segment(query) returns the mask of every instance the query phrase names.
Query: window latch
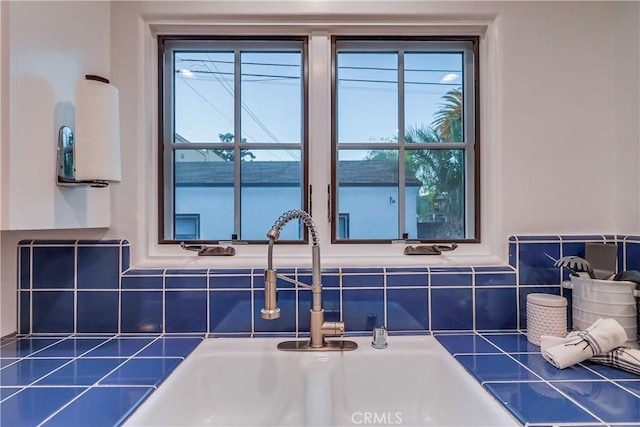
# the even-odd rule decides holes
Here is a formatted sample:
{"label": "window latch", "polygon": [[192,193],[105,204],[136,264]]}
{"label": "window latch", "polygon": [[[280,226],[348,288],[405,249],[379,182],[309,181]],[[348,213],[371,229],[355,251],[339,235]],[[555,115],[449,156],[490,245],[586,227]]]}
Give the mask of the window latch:
{"label": "window latch", "polygon": [[198,253],[198,256],[235,256],[235,249],[229,245],[229,247],[215,246],[210,247],[205,245],[188,245],[181,241],[180,246],[181,248],[188,251],[194,251]]}
{"label": "window latch", "polygon": [[442,252],[455,250],[458,246],[455,242],[450,245],[438,245],[436,244],[428,246],[427,245],[417,246],[407,246],[404,251],[404,255],[441,255]]}

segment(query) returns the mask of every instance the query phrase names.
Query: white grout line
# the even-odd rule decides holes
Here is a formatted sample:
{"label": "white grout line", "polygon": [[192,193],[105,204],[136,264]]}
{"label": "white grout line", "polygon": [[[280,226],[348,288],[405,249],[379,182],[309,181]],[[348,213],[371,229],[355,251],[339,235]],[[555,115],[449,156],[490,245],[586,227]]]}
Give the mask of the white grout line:
{"label": "white grout line", "polygon": [[574,422],[561,422],[557,423],[539,422],[532,423],[526,423],[524,427],[548,427],[551,425],[555,427],[559,426],[566,427],[587,427],[591,426],[596,427],[609,427],[620,426],[637,427],[639,423],[635,422]]}
{"label": "white grout line", "polygon": [[471,290],[472,294],[472,329],[475,331],[477,328],[477,322],[476,315],[477,317],[476,302],[476,277],[474,273],[472,276]]}
{"label": "white grout line", "polygon": [[[388,278],[386,273],[386,269],[383,269],[384,273],[383,278],[383,325],[381,326],[384,326],[388,328],[388,303],[387,292],[388,282],[387,284]],[[374,327],[376,326],[375,324]]]}
{"label": "white grout line", "polygon": [[[522,363],[517,359],[507,352],[503,350],[498,346],[480,334],[477,334],[492,345],[499,349],[501,353],[496,353],[491,355],[497,355],[501,354],[505,355],[539,379],[561,395],[599,421],[604,423],[604,421],[571,397],[553,385],[550,381],[545,379],[527,366]],[[477,380],[482,384],[494,382],[492,381],[481,381]]]}
{"label": "white grout line", "polygon": [[16,247],[23,248],[27,247],[48,248],[70,248],[75,247],[100,248],[117,248],[122,245],[119,243],[101,244],[97,244],[77,243],[80,241],[75,241],[67,243],[46,244],[32,243],[35,241],[31,241],[31,243],[24,245],[19,245]]}
{"label": "white grout line", "polygon": [[34,313],[33,306],[33,299],[34,301],[33,294],[33,260],[34,256],[33,251],[33,247],[31,244],[29,247],[29,298],[29,306],[30,304],[29,313],[30,320],[29,323],[29,333],[32,334],[33,332],[33,311]]}
{"label": "white grout line", "polygon": [[207,335],[211,333],[211,298],[210,275],[208,269],[205,278],[206,276],[206,300],[207,298],[206,305],[206,333]]}
{"label": "white grout line", "polygon": [[[1,401],[0,402],[1,403],[32,386],[39,381],[47,377],[72,363],[81,356],[93,350],[108,341],[110,341],[110,339],[96,345],[78,356],[62,357],[56,357],[58,358],[51,357],[46,359],[52,360],[57,359],[68,360],[67,362],[39,377],[32,382],[26,385],[17,385],[14,387],[19,387],[22,389],[16,393],[9,396]],[[44,358],[32,357],[33,355],[58,344],[76,338],[71,335],[66,338],[59,340],[56,342],[24,357],[22,357],[20,361],[29,360],[42,360]]]}
{"label": "white grout line", "polygon": [[[120,368],[126,363],[142,352],[147,348],[157,341],[161,337],[157,337],[146,345],[136,352],[127,358],[113,369],[103,376],[92,385],[86,388],[86,389],[57,410],[39,424],[38,423],[38,427],[43,425],[55,416],[92,389],[97,388],[99,383]],[[155,386],[145,386],[150,387],[156,388]]]}
{"label": "white grout line", "polygon": [[[340,322],[344,322],[344,316],[343,289],[344,289],[343,282],[343,274],[341,269],[338,278],[338,282],[339,310],[340,316],[339,320]],[[346,326],[345,324],[345,328],[346,330]]]}
{"label": "white grout line", "polygon": [[119,264],[120,262],[118,277],[118,285],[117,289],[118,295],[118,305],[117,328],[117,332],[119,335],[122,331],[122,289],[123,267],[124,262],[123,255],[124,248],[121,244],[119,254]]}
{"label": "white grout line", "polygon": [[520,302],[521,298],[520,271],[520,255],[519,257],[520,251],[519,243],[516,239],[515,249],[516,279],[516,325],[517,329],[521,329],[522,325],[520,320],[521,306]]}
{"label": "white grout line", "polygon": [[73,297],[73,333],[75,334],[77,333],[78,313],[78,256],[78,251],[77,240],[74,246],[74,266],[73,289],[74,292]]}
{"label": "white grout line", "polygon": [[[630,382],[637,381],[637,378],[633,379],[614,379],[608,378],[601,373],[582,363],[580,363],[580,366],[589,371],[597,375],[603,379],[596,380],[592,379],[591,381],[596,382],[608,382],[613,384],[639,398],[640,400],[640,392],[637,392],[630,389],[625,388],[620,384],[618,382],[624,383],[625,381]],[[600,366],[606,366],[605,364]],[[570,380],[573,381],[575,380]]]}
{"label": "white grout line", "polygon": [[[251,274],[250,279],[250,287],[251,293],[250,302],[251,330],[251,337],[253,337],[255,333],[255,316],[254,312],[255,302],[254,275],[252,274]],[[253,273],[253,270],[250,271]]]}
{"label": "white grout line", "polygon": [[429,333],[433,334],[432,318],[433,320],[432,311],[432,295],[431,276],[430,271],[427,277],[427,284],[428,304],[428,308],[427,306],[428,314],[428,329]]}
{"label": "white grout line", "polygon": [[[299,329],[299,297],[300,287],[298,286],[294,286],[295,288],[295,337],[299,339],[299,335],[301,332]],[[296,268],[294,275],[294,280],[299,280],[298,272]]]}
{"label": "white grout line", "polygon": [[164,333],[166,330],[166,277],[165,272],[166,274],[166,270],[167,269],[163,270],[162,283],[162,310],[161,329],[161,333]]}
{"label": "white grout line", "polygon": [[22,248],[18,247],[17,252],[17,290],[17,310],[16,315],[17,331],[18,333],[22,331],[22,299],[21,290],[23,286],[22,279]]}
{"label": "white grout line", "polygon": [[[32,389],[43,389],[74,388],[80,388],[84,389],[90,387],[86,385],[56,385],[36,385],[27,388]],[[146,385],[132,385],[128,384],[118,385],[112,385],[99,385],[92,388],[136,388],[140,387],[151,388],[156,388],[158,387]],[[19,388],[14,386],[0,386],[0,389],[5,388]],[[22,391],[19,391],[7,397],[12,397]],[[143,359],[141,358],[135,358],[138,359]]]}

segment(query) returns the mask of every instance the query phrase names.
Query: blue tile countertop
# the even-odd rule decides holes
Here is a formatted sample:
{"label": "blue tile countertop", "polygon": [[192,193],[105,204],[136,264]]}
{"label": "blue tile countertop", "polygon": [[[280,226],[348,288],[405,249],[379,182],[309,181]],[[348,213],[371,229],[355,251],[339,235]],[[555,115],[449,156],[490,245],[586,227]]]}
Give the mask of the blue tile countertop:
{"label": "blue tile countertop", "polygon": [[122,423],[132,412],[180,363],[202,340],[203,336],[174,336],[168,337],[155,335],[130,337],[116,336],[87,337],[67,336],[56,337],[46,336],[2,339],[0,349],[0,426],[113,426]]}
{"label": "blue tile countertop", "polygon": [[[2,339],[0,350],[0,426],[112,426],[121,424],[143,400],[159,386],[162,382],[201,341],[204,336],[114,336],[36,336]],[[542,358],[539,347],[528,343],[524,334],[516,332],[496,333],[459,332],[455,333],[435,333],[436,338],[474,377],[524,425],[534,427],[566,425],[577,426],[609,425],[614,426],[640,426],[640,377],[620,370],[588,362],[562,370],[555,369]]]}
{"label": "blue tile countertop", "polygon": [[552,366],[541,356],[539,347],[528,342],[524,333],[469,333],[435,334],[436,338],[476,379],[490,393],[510,411],[523,425],[530,426],[585,425],[640,426],[640,376],[591,362],[586,362],[561,370]]}

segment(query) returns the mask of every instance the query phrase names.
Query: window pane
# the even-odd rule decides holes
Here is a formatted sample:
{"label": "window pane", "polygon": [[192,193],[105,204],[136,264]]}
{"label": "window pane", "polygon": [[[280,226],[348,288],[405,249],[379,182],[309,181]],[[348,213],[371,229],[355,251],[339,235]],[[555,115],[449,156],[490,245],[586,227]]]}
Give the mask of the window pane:
{"label": "window pane", "polygon": [[[394,150],[372,150],[368,151],[350,150],[340,150],[338,166],[338,212],[342,215],[348,215],[349,223],[348,238],[353,239],[392,239],[398,237],[398,152]],[[340,235],[340,222],[333,227],[338,227],[335,234]]]}
{"label": "window pane", "polygon": [[[240,239],[245,240],[267,240],[266,234],[283,212],[292,209],[302,209],[301,150],[250,150],[243,158],[241,164],[241,221],[242,225]],[[280,232],[280,240],[298,240],[302,238],[302,231],[298,220],[289,222]]]}
{"label": "window pane", "polygon": [[396,53],[338,53],[337,64],[337,79],[336,86],[338,106],[337,110],[338,142],[392,142],[397,141],[398,118],[398,57]]}
{"label": "window pane", "polygon": [[174,57],[175,121],[175,142],[232,142],[234,125],[234,59],[233,52],[176,52]]}
{"label": "window pane", "polygon": [[[200,239],[207,240],[231,239],[234,227],[234,189],[233,185],[234,173],[233,150],[196,150],[182,149],[175,150],[174,159],[175,201],[174,224],[176,223],[175,218],[183,214],[200,215]],[[173,238],[178,239],[175,235],[180,233],[176,226]]]}
{"label": "window pane", "polygon": [[338,239],[348,239],[349,237],[349,214],[345,214],[341,213],[340,215],[339,213],[338,231],[337,236],[338,234]]}
{"label": "window pane", "polygon": [[410,238],[429,239],[460,239],[465,238],[465,224],[464,150],[407,150],[405,166],[407,174],[406,185],[407,192],[406,205],[406,230]]}
{"label": "window pane", "polygon": [[463,142],[462,96],[463,82],[462,66],[463,62],[463,53],[405,53],[405,138],[407,142]]}
{"label": "window pane", "polygon": [[200,218],[199,214],[176,214],[175,219],[175,240],[196,240],[200,238]]}
{"label": "window pane", "polygon": [[242,95],[241,114],[242,142],[289,142],[300,143],[302,138],[302,54],[298,52],[287,53],[269,52],[242,52],[241,57],[241,91]]}

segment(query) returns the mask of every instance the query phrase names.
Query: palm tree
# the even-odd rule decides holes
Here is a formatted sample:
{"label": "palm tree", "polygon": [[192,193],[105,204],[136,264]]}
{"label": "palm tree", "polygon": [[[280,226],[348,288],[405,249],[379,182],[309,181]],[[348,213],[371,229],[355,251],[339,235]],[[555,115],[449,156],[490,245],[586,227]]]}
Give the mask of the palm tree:
{"label": "palm tree", "polygon": [[[434,199],[438,196],[445,196],[447,202],[445,208],[439,212],[444,218],[444,222],[440,228],[438,238],[447,239],[455,239],[464,237],[464,153],[462,149],[420,149],[416,146],[405,152],[405,164],[407,175],[411,174],[423,182],[418,202],[418,216],[420,221],[429,221],[433,213],[431,209]],[[461,87],[450,91],[445,94],[439,110],[434,114],[434,119],[429,126],[421,125],[408,125],[405,131],[405,140],[409,143],[461,142],[463,133],[462,118],[462,92]],[[368,153],[364,160],[392,160],[397,166],[398,150],[376,150]]]}
{"label": "palm tree", "polygon": [[[425,194],[429,202],[423,205],[418,214],[423,222],[429,214],[433,213],[430,208],[433,204],[434,199],[439,196],[444,196],[447,201],[446,205],[439,213],[444,216],[444,222],[440,229],[440,238],[461,238],[464,234],[463,218],[464,206],[464,159],[462,150],[450,149],[421,149],[417,150],[407,150],[409,159],[407,166],[423,184],[421,192]],[[439,131],[431,127],[409,127],[406,132],[406,141],[411,142],[442,142],[446,141]]]}
{"label": "palm tree", "polygon": [[444,142],[461,142],[463,137],[462,132],[463,128],[462,123],[462,115],[463,111],[462,98],[462,88],[457,88],[449,91],[443,97],[444,103],[440,104],[440,109],[434,115],[434,119],[431,126],[438,131]]}
{"label": "palm tree", "polygon": [[[445,220],[440,232],[442,238],[459,238],[464,236],[464,154],[462,150],[448,149],[444,150],[433,149],[429,150],[409,150],[411,159],[407,164],[413,166],[407,166],[423,183],[422,192],[427,194],[430,203],[426,206],[431,206],[435,197],[444,195],[447,200],[446,207],[440,213],[444,215]],[[459,142],[463,140],[462,111],[462,88],[456,88],[446,93],[438,111],[434,115],[434,119],[430,126],[408,126],[405,133],[406,142],[421,142],[425,143],[444,142]],[[423,208],[419,215],[423,217],[431,210]]]}

